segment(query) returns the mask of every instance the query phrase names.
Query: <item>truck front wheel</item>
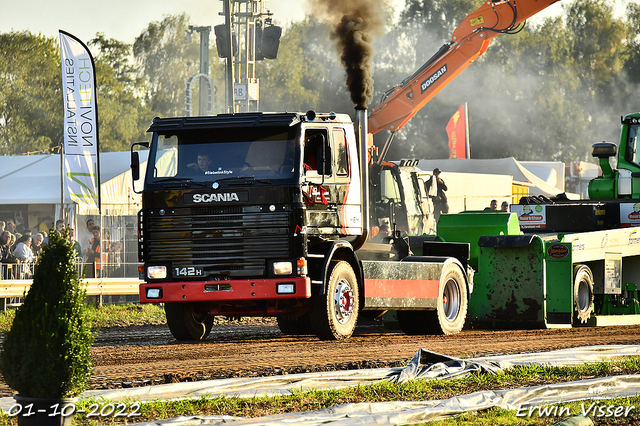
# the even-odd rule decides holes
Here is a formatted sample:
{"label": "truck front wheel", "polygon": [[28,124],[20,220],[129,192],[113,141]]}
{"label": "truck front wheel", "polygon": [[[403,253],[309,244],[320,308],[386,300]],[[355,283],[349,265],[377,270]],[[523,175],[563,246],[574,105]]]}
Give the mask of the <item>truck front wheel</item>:
{"label": "truck front wheel", "polygon": [[214,320],[214,316],[209,314],[206,305],[198,303],[178,302],[180,303],[165,303],[164,307],[168,326],[172,335],[178,340],[204,340],[209,334],[213,325]]}
{"label": "truck front wheel", "polygon": [[461,331],[465,324],[468,304],[468,295],[465,278],[460,268],[454,263],[450,263],[444,269],[441,275],[439,287],[439,295],[435,311],[397,311],[398,321],[403,332],[410,335],[435,334],[455,334]]}
{"label": "truck front wheel", "polygon": [[357,280],[354,272],[348,262],[340,261],[332,264],[325,294],[312,296],[309,310],[311,325],[316,336],[322,340],[341,340],[349,338],[352,334],[356,326],[359,308],[359,292]]}

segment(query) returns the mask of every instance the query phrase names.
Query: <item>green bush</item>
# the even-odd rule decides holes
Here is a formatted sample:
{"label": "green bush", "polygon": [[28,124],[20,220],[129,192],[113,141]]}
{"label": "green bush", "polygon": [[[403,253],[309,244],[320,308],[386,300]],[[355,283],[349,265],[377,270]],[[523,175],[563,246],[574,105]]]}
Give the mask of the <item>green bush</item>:
{"label": "green bush", "polygon": [[24,299],[23,305],[18,308],[11,329],[6,335],[0,355],[0,371],[6,384],[22,396],[33,397],[62,398],[79,395],[87,388],[93,369],[90,350],[93,339],[90,323],[87,321],[84,302],[86,293],[80,286],[73,260],[73,248],[64,235],[52,232],[47,245],[35,269],[32,286]]}

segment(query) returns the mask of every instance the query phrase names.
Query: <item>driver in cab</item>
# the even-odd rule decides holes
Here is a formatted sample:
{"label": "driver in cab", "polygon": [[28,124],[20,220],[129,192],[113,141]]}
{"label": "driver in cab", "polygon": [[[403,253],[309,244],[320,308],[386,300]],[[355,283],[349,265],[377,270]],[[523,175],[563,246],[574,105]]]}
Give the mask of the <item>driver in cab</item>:
{"label": "driver in cab", "polygon": [[211,166],[211,160],[208,154],[203,153],[199,153],[197,157],[197,161],[193,163],[190,163],[186,166],[190,169],[194,171],[199,175],[203,175],[210,170]]}

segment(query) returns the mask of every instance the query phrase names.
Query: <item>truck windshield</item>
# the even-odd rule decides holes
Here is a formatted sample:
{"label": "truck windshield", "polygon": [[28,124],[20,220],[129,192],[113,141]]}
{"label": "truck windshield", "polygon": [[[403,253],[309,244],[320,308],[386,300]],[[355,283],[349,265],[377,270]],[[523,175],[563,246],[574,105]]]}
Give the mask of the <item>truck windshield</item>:
{"label": "truck windshield", "polygon": [[195,181],[213,181],[226,178],[283,179],[292,179],[296,171],[297,150],[293,132],[264,128],[248,132],[243,129],[220,129],[204,131],[186,131],[175,134],[159,134],[150,159],[153,163],[147,176],[148,181],[168,178],[185,179]]}

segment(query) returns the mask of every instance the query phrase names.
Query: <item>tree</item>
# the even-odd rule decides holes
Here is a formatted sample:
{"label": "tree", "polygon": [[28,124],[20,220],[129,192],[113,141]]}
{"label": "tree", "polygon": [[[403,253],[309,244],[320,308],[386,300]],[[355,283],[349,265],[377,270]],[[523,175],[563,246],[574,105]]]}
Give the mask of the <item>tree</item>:
{"label": "tree", "polygon": [[[419,68],[445,43],[450,40],[452,32],[465,17],[482,3],[480,0],[439,0],[431,1],[409,0],[401,14],[401,20],[387,35],[376,43],[375,99],[380,99],[383,93],[392,88]],[[449,95],[440,94],[421,110],[397,133],[388,155],[389,159],[409,158],[442,158],[448,156],[444,127],[450,117],[464,100],[459,96],[452,95],[449,88]],[[376,136],[376,144],[380,146],[386,137],[385,131]],[[461,76],[449,86],[458,87]],[[448,111],[452,111],[447,118]]]}
{"label": "tree", "polygon": [[317,26],[322,26],[320,33],[329,29],[308,18],[304,22],[294,23],[288,28],[280,43],[277,61],[259,61],[257,73],[261,78],[261,94],[260,109],[268,111],[304,111],[315,108],[319,109],[320,97],[319,83],[326,78],[327,60],[318,60],[318,46],[312,47],[312,33],[318,34]]}
{"label": "tree", "polygon": [[25,32],[0,33],[0,49],[3,53],[0,57],[0,154],[6,155],[49,152],[50,148],[60,146],[62,139],[62,106],[60,57],[55,39]]}
{"label": "tree", "polygon": [[145,99],[154,115],[167,116],[177,116],[184,115],[185,81],[192,74],[198,73],[190,70],[190,66],[199,62],[199,50],[197,46],[187,43],[187,32],[189,20],[186,14],[167,16],[160,22],[151,22],[136,40],[133,46],[133,52],[140,70],[148,82],[145,94]]}
{"label": "tree", "polygon": [[599,96],[606,96],[603,90],[615,77],[622,69],[625,61],[628,56],[622,42],[625,35],[625,27],[622,20],[614,18],[612,3],[602,0],[578,0],[568,6],[566,10],[567,29],[572,36],[573,43],[572,56],[578,75],[586,84],[588,90]]}
{"label": "tree", "polygon": [[[33,35],[28,32],[14,33],[0,34],[0,46],[5,54],[0,57],[0,154],[10,155],[32,153],[50,153],[52,148],[63,145],[63,98],[61,80],[60,53],[56,39]],[[131,46],[99,34],[87,44],[99,50],[95,56],[97,83],[101,151],[127,150],[132,143],[146,137],[144,133],[152,116],[137,94],[144,92],[143,80],[137,77],[137,71],[129,62]]]}
{"label": "tree", "polygon": [[640,4],[633,3],[629,3],[626,10],[627,24],[627,33],[626,37],[628,46],[629,57],[625,65],[626,76],[631,83],[640,84]]}
{"label": "tree", "polygon": [[90,349],[94,338],[87,316],[85,303],[86,293],[78,279],[73,248],[66,235],[52,232],[34,271],[33,283],[16,313],[11,329],[5,336],[0,357],[0,368],[4,381],[22,396],[42,398],[66,398],[80,395],[88,386],[93,368]]}
{"label": "tree", "polygon": [[[452,82],[401,130],[392,147],[389,158],[446,158],[448,154],[445,126],[451,116],[461,104],[468,103],[470,112],[471,158],[491,158],[513,156],[520,160],[590,160],[590,145],[598,140],[615,138],[619,127],[616,122],[619,115],[638,108],[629,102],[638,88],[630,70],[638,70],[631,47],[637,40],[637,8],[629,7],[626,22],[613,17],[611,1],[576,0],[564,8],[566,16],[546,20],[538,25],[529,25],[517,35],[502,35],[493,41],[487,52]],[[409,2],[403,14],[404,20],[397,34],[403,40],[434,40],[431,32],[420,35],[419,27],[432,27],[449,33],[457,24],[448,25],[447,11],[455,10],[454,0],[440,0],[433,2]],[[462,14],[467,14],[474,9],[469,5]]]}
{"label": "tree", "polygon": [[405,7],[402,13],[402,22],[405,27],[417,26],[429,31],[435,39],[450,39],[452,32],[463,19],[472,11],[478,8],[483,2],[483,0],[407,0]]}
{"label": "tree", "polygon": [[119,151],[128,150],[132,143],[145,139],[145,133],[146,129],[153,118],[149,109],[136,94],[144,91],[144,80],[137,76],[137,71],[130,63],[131,45],[123,43],[114,39],[108,39],[100,33],[87,44],[98,48],[99,52],[95,60],[99,108],[100,144],[101,151]]}

